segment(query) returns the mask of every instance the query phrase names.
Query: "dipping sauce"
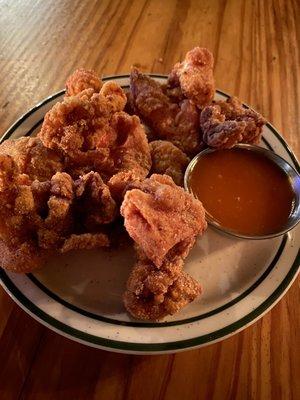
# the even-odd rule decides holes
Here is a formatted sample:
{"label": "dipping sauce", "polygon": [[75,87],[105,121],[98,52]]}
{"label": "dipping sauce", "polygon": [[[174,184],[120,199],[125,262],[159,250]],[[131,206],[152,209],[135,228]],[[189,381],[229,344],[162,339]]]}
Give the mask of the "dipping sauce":
{"label": "dipping sauce", "polygon": [[246,149],[236,148],[229,150],[220,150],[205,154],[196,162],[189,175],[188,182],[188,188],[202,203],[208,214],[212,216],[214,220],[227,229],[246,235],[267,235],[281,230],[285,225],[292,210],[295,195],[287,175],[273,162],[263,155]]}

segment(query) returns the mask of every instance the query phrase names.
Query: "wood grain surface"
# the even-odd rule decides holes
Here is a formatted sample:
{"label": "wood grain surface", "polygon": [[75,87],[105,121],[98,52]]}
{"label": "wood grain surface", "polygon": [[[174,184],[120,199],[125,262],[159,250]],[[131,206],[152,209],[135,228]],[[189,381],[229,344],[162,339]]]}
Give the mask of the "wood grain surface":
{"label": "wood grain surface", "polygon": [[[214,52],[217,87],[239,97],[259,111],[282,133],[298,157],[300,156],[300,51],[300,5],[298,0],[250,1],[204,0],[200,1],[144,0],[89,1],[75,0],[0,0],[0,130],[1,134],[23,113],[40,100],[63,87],[66,77],[78,66],[95,69],[101,76],[127,72],[133,63],[148,72],[166,73],[194,45],[209,47]],[[284,298],[266,316],[244,331],[222,342],[197,350],[171,355],[141,356],[121,355],[89,348],[61,337],[36,322],[26,314],[0,288],[0,399],[110,399],[209,399],[300,399],[300,318],[299,313],[300,291],[298,278]]]}

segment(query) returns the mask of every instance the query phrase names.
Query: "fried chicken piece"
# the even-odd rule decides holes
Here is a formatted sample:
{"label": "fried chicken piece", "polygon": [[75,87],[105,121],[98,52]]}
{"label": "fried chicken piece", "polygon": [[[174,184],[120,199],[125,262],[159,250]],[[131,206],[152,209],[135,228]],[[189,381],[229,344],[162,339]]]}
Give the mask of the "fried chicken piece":
{"label": "fried chicken piece", "polygon": [[233,147],[237,142],[257,144],[259,141],[261,136],[262,128],[266,121],[261,115],[250,109],[243,107],[242,103],[237,98],[233,97],[223,101],[218,101],[214,104],[203,109],[200,118],[200,123],[203,134],[203,139],[209,146],[224,149]]}
{"label": "fried chicken piece", "polygon": [[19,168],[10,155],[0,154],[0,254],[2,267],[15,272],[27,272],[30,270],[38,268],[43,262],[44,254],[38,248],[35,241],[35,235],[40,223],[40,219],[35,210],[34,198],[30,187],[31,181],[27,175],[19,173]]}
{"label": "fried chicken piece", "polygon": [[18,247],[13,247],[9,248],[3,241],[0,241],[0,251],[1,267],[7,270],[18,273],[28,273],[33,271],[42,267],[48,254],[48,253],[40,249],[33,243],[29,242],[25,242],[21,243]]}
{"label": "fried chicken piece", "polygon": [[[46,206],[44,204],[44,211],[46,208],[46,218],[44,218],[37,232],[39,247],[46,249],[56,249],[60,247],[64,241],[64,238],[72,232],[74,225],[73,210],[72,210],[74,195],[74,184],[72,178],[66,173],[56,173],[51,179],[49,189],[44,185],[45,190],[47,191],[45,197],[48,198]],[[36,181],[33,191],[37,188],[38,185]]]}
{"label": "fried chicken piece", "polygon": [[103,181],[98,173],[94,172],[91,172],[79,178],[75,183],[75,194],[77,202],[76,207],[76,212],[78,216],[81,215],[80,223],[89,231],[94,230],[101,225],[110,223],[114,220],[117,214],[117,209],[116,204],[111,195],[108,186]]}
{"label": "fried chicken piece", "polygon": [[[169,98],[172,103],[176,103],[178,104],[182,102],[182,101],[186,99],[185,95],[184,95],[180,86],[176,86],[172,87],[168,83],[166,84],[162,84],[161,87],[164,94]],[[176,84],[179,85],[179,82]]]}
{"label": "fried chicken piece", "polygon": [[114,145],[116,138],[116,132],[110,127],[110,120],[114,111],[120,109],[124,95],[120,87],[119,93],[114,86],[113,94],[107,86],[105,89],[105,96],[100,93],[94,93],[90,98],[86,95],[82,95],[67,97],[61,102],[56,103],[51,110],[46,114],[39,136],[45,146],[60,152],[64,156],[70,172],[77,168],[84,168],[81,172],[96,171],[110,171],[113,165],[110,159],[109,148]]}
{"label": "fried chicken piece", "polygon": [[[127,290],[139,295],[147,296],[151,293],[156,296],[158,296],[165,294],[173,283],[180,275],[183,267],[183,259],[178,256],[166,258],[159,269],[144,255],[143,257],[139,258],[130,275],[127,282]],[[160,302],[159,296],[156,301]]]}
{"label": "fried chicken piece", "polygon": [[212,105],[204,108],[201,114],[200,120],[201,128],[203,132],[203,139],[210,147],[227,149],[231,148],[236,144],[242,142],[243,138],[243,133],[247,124],[243,121],[226,120],[225,115],[222,114],[219,105]]}
{"label": "fried chicken piece", "polygon": [[11,156],[15,162],[20,172],[28,175],[33,180],[45,181],[51,178],[55,173],[63,170],[63,158],[56,152],[43,146],[41,140],[37,138],[25,137],[17,139],[9,139],[4,141],[0,146],[0,154],[5,154]]}
{"label": "fried chicken piece", "polygon": [[169,141],[165,141],[157,140],[159,141],[154,141],[149,144],[150,148],[152,161],[152,165],[151,172],[159,174],[165,174],[171,177],[176,184],[183,187],[183,179],[185,170],[190,160],[187,155]]}
{"label": "fried chicken piece", "polygon": [[58,249],[66,237],[71,234],[74,226],[73,215],[74,185],[72,178],[68,174],[59,172],[54,175],[50,181],[42,182],[37,181],[31,182],[27,175],[18,173],[18,167],[10,156],[0,155],[0,164],[1,168],[0,179],[0,239],[6,244],[9,249],[17,248],[26,242],[32,243],[31,247],[35,244],[36,248],[47,249]]}
{"label": "fried chicken piece", "polygon": [[163,263],[160,269],[156,268],[150,260],[138,261],[131,273],[127,282],[127,289],[123,296],[124,305],[128,312],[136,318],[147,320],[159,320],[168,315],[171,315],[177,312],[186,305],[195,299],[201,292],[201,287],[196,281],[182,270],[182,259],[177,257],[177,259]]}
{"label": "fried chicken piece", "polygon": [[66,157],[66,161],[71,165],[88,167],[97,171],[103,167],[111,166],[108,160],[109,152],[104,148],[109,140],[115,141],[114,133],[109,126],[108,122],[110,117],[110,108],[102,95],[94,93],[91,99],[87,99],[74,96],[65,98],[61,103],[56,103],[50,111],[46,114],[39,136],[45,146],[60,152]]}
{"label": "fried chicken piece", "polygon": [[205,48],[196,47],[187,53],[184,61],[175,65],[168,78],[168,84],[170,88],[175,88],[179,86],[181,89],[183,94],[201,109],[205,106],[211,103],[214,97],[215,89],[215,84],[213,74],[213,63],[214,65],[213,55]]}
{"label": "fried chicken piece", "polygon": [[194,244],[195,237],[206,229],[205,212],[201,202],[176,185],[170,177],[166,175],[158,175],[154,174],[150,178],[143,181],[130,184],[124,198],[121,208],[121,214],[124,218],[124,224],[129,234],[132,238],[141,248],[148,258],[158,267],[162,266],[163,261],[168,254],[173,249],[183,254]]}
{"label": "fried chicken piece", "polygon": [[74,96],[78,94],[84,90],[91,88],[95,92],[99,92],[102,86],[102,82],[96,73],[96,72],[82,68],[75,70],[72,75],[70,75],[66,82],[66,96]]}
{"label": "fried chicken piece", "polygon": [[35,230],[39,221],[35,211],[34,199],[30,187],[31,182],[28,176],[24,174],[20,174],[17,166],[12,157],[1,154],[0,157],[0,239],[4,241],[8,247],[17,246],[24,242],[26,242],[31,235]]}
{"label": "fried chicken piece", "polygon": [[151,159],[150,150],[145,131],[137,116],[130,116],[124,112],[120,112],[113,115],[111,123],[112,128],[116,133],[116,141],[110,152],[110,156],[114,161],[114,173],[131,171],[142,178],[148,175],[151,165]]}
{"label": "fried chicken piece", "polygon": [[107,183],[108,186],[110,190],[110,192],[114,200],[119,204],[123,201],[124,196],[127,186],[131,183],[140,179],[140,176],[139,171],[134,170],[126,171],[122,171],[117,173],[113,175]]}
{"label": "fried chicken piece", "polygon": [[202,291],[201,286],[197,281],[185,272],[182,272],[181,274],[171,287],[169,288],[168,295],[165,302],[165,308],[168,314],[172,315],[176,313],[185,306],[196,299],[200,295]]}
{"label": "fried chicken piece", "polygon": [[109,82],[104,83],[100,91],[100,94],[104,96],[109,106],[111,107],[110,112],[113,113],[123,111],[125,107],[127,100],[126,94],[123,90],[117,83],[112,81],[107,81]]}
{"label": "fried chicken piece", "polygon": [[68,238],[65,241],[60,251],[63,253],[73,250],[78,250],[87,249],[85,250],[97,249],[103,247],[109,247],[109,242],[108,238],[105,234],[101,233],[85,233],[80,235],[73,234]]}
{"label": "fried chicken piece", "polygon": [[98,173],[91,172],[83,176],[74,182],[68,174],[64,173],[58,173],[52,177],[49,188],[45,183],[40,183],[34,182],[33,189],[34,197],[45,202],[45,194],[41,193],[44,190],[48,199],[43,212],[46,216],[43,221],[37,232],[40,247],[46,249],[51,249],[60,250],[64,252],[74,249],[88,249],[100,247],[109,245],[106,235],[97,231],[102,225],[110,222],[115,218],[117,211],[115,203],[111,196],[108,188],[103,182]]}
{"label": "fried chicken piece", "polygon": [[131,72],[130,83],[131,92],[135,109],[137,113],[147,125],[151,128],[157,139],[163,139],[171,141],[183,151],[188,154],[195,154],[199,149],[201,145],[201,137],[199,127],[199,113],[196,106],[189,100],[186,99],[179,104],[173,103],[164,93],[160,84],[149,77],[142,74],[134,67]]}
{"label": "fried chicken piece", "polygon": [[115,216],[117,209],[114,201],[110,195],[109,190],[97,173],[89,173],[74,182],[69,174],[62,172],[58,172],[48,181],[40,182],[36,179],[33,183],[27,175],[19,173],[18,167],[12,158],[7,155],[0,154],[0,254],[3,268],[21,272],[28,272],[40,266],[51,252],[60,250],[64,252],[76,248],[94,248],[108,245],[108,240],[105,234],[99,231],[103,224],[110,222]]}

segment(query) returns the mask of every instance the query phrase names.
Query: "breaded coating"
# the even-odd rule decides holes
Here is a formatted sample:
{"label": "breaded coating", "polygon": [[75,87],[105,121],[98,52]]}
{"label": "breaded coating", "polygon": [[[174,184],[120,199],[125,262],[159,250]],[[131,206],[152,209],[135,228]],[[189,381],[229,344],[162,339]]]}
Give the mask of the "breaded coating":
{"label": "breaded coating", "polygon": [[12,157],[5,155],[0,155],[0,239],[4,241],[8,247],[17,246],[30,239],[32,234],[36,229],[41,219],[36,215],[33,195],[30,186],[31,182],[28,175],[18,173],[18,168]]}
{"label": "breaded coating", "polygon": [[92,172],[74,182],[69,174],[62,172],[58,172],[48,181],[40,182],[36,180],[32,182],[28,176],[20,173],[17,165],[11,156],[0,154],[0,256],[2,256],[2,267],[18,272],[27,272],[41,266],[51,252],[56,251],[67,251],[73,248],[92,248],[108,245],[107,237],[101,232],[102,226],[110,222],[115,218],[117,211],[116,205],[110,194],[109,190],[98,174]]}
{"label": "breaded coating", "polygon": [[136,318],[147,320],[159,320],[167,316],[175,313],[199,296],[201,292],[201,286],[190,276],[182,271],[182,261],[179,257],[172,266],[163,264],[161,268],[157,269],[150,261],[138,261],[134,267],[127,282],[127,288],[123,296],[124,305],[128,312]]}
{"label": "breaded coating", "polygon": [[0,240],[0,251],[1,267],[6,270],[19,273],[28,273],[42,267],[48,254],[44,251],[38,248],[35,244],[30,242],[31,241],[21,243],[18,247],[8,247],[4,242]]}
{"label": "breaded coating", "polygon": [[39,136],[45,146],[60,152],[65,157],[66,169],[73,175],[77,175],[72,173],[77,169],[82,173],[88,172],[92,170],[105,173],[110,171],[113,166],[110,156],[109,149],[116,142],[116,132],[110,127],[110,120],[112,116],[112,110],[119,110],[120,103],[116,95],[114,96],[116,104],[114,108],[112,104],[112,97],[107,98],[101,94],[97,93],[89,98],[85,96],[75,96],[67,97],[60,103],[56,103],[46,115]]}
{"label": "breaded coating", "polygon": [[201,128],[203,132],[203,140],[210,146],[216,148],[224,149],[233,147],[236,144],[241,142],[244,143],[257,144],[260,139],[263,126],[266,122],[266,121],[261,115],[250,109],[243,107],[242,103],[235,97],[231,97],[225,101],[216,101],[213,105],[205,107],[201,112],[200,121]]}
{"label": "breaded coating", "polygon": [[131,170],[129,171],[122,171],[117,173],[113,175],[107,183],[108,186],[111,194],[114,200],[120,205],[123,200],[127,186],[131,183],[140,179],[140,177],[139,170]]}
{"label": "breaded coating", "polygon": [[[171,87],[170,84],[166,83],[167,84],[161,84],[161,87],[163,92],[169,99],[172,103],[176,103],[178,104],[182,102],[184,100],[186,100],[186,98],[182,91],[182,90],[180,86],[177,86]],[[180,82],[176,81],[176,84],[179,85],[179,83]]]}
{"label": "breaded coating", "polygon": [[116,141],[110,152],[110,157],[114,162],[114,167],[113,171],[114,173],[131,171],[141,177],[145,177],[148,175],[151,165],[151,159],[150,150],[145,131],[137,116],[130,116],[124,112],[120,112],[113,115],[111,123],[112,128],[116,133]]}
{"label": "breaded coating", "polygon": [[99,92],[102,86],[102,82],[96,73],[96,72],[82,68],[75,70],[72,75],[70,75],[66,82],[66,96],[74,96],[86,89],[93,89],[94,92]]}
{"label": "breaded coating", "polygon": [[102,225],[107,224],[113,221],[117,214],[117,206],[110,193],[108,186],[103,181],[98,173],[94,172],[90,172],[75,181],[76,211],[77,215],[81,215],[80,225],[81,223],[88,231],[93,230]]}
{"label": "breaded coating", "polygon": [[152,162],[151,173],[164,174],[169,175],[178,186],[183,186],[183,181],[185,170],[190,160],[189,157],[171,142],[167,141],[157,140],[159,141],[154,141],[149,144],[151,153]]}
{"label": "breaded coating", "polygon": [[104,96],[94,93],[91,99],[87,99],[74,96],[65,98],[62,102],[56,103],[50,111],[46,114],[39,136],[45,146],[60,152],[65,156],[71,166],[84,166],[96,171],[111,167],[109,160],[109,153],[107,148],[110,143],[114,143],[115,139],[115,132],[109,127],[110,111],[110,107]]}
{"label": "breaded coating", "polygon": [[63,170],[63,159],[61,155],[53,150],[44,147],[40,139],[28,137],[23,137],[18,139],[9,139],[4,141],[0,146],[0,154],[5,154],[11,156],[17,165],[20,173],[27,174],[32,180],[36,179],[40,181],[45,181],[51,178],[55,173]]}
{"label": "breaded coating", "polygon": [[212,102],[215,92],[215,84],[213,74],[213,66],[214,62],[212,53],[205,48],[196,47],[187,53],[184,61],[175,65],[168,78],[168,84],[170,88],[175,88],[179,86],[181,89],[183,94],[201,109]]}
{"label": "breaded coating", "polygon": [[[170,177],[166,175],[158,175],[154,174],[150,178],[143,181],[130,184],[124,198],[121,208],[121,214],[124,218],[124,224],[129,234],[132,238],[139,246],[150,260],[158,267],[162,266],[163,261],[170,251],[178,247],[182,254],[194,244],[195,237],[206,229],[205,212],[201,202],[188,193],[176,185]],[[180,247],[184,244],[183,248]]]}
{"label": "breaded coating", "polygon": [[61,153],[65,160],[65,170],[75,178],[91,171],[100,172],[105,181],[115,174],[122,171],[139,170],[141,176],[145,177],[149,172],[151,164],[150,152],[144,129],[138,117],[129,115],[122,111],[126,102],[126,96],[122,89],[115,83],[107,82],[103,86],[99,94],[93,94],[89,96],[88,89],[77,96],[65,98],[63,102],[57,104],[47,113],[39,135],[44,145]]}
{"label": "breaded coating", "polygon": [[127,283],[127,289],[137,295],[148,296],[150,293],[157,297],[157,302],[161,302],[159,296],[165,294],[173,283],[180,275],[183,267],[183,262],[182,258],[178,256],[171,260],[167,258],[159,269],[149,260],[145,258],[138,260],[130,274]]}
{"label": "breaded coating", "polygon": [[144,75],[135,68],[131,70],[130,84],[131,92],[135,110],[141,118],[150,128],[157,139],[163,139],[171,141],[183,151],[188,154],[195,154],[199,150],[202,140],[199,129],[199,113],[196,106],[189,100],[186,99],[179,104],[173,103],[170,99],[164,92],[160,84],[146,75]]}
{"label": "breaded coating", "polygon": [[[74,196],[74,184],[72,178],[66,173],[56,173],[51,179],[49,189],[47,193],[48,199],[46,205],[44,205],[46,213],[46,217],[42,220],[39,228],[37,232],[39,248],[47,249],[56,249],[60,247],[64,241],[65,237],[69,235],[73,230],[74,224],[73,212],[72,208]],[[36,181],[34,188],[37,188],[38,185]],[[31,189],[34,192],[33,186]],[[47,190],[46,186],[43,187]]]}
{"label": "breaded coating", "polygon": [[118,112],[124,110],[127,100],[127,99],[126,95],[124,91],[116,82],[112,81],[107,81],[109,82],[104,83],[100,91],[100,94],[104,96],[108,104],[111,108],[110,111],[111,113]]}
{"label": "breaded coating", "polygon": [[65,241],[63,245],[60,250],[63,253],[73,250],[81,250],[85,249],[86,250],[97,249],[103,247],[109,247],[109,241],[107,235],[100,233],[85,233],[83,234],[73,234],[68,238]]}
{"label": "breaded coating", "polygon": [[41,222],[41,218],[36,212],[34,198],[30,187],[31,181],[27,175],[19,173],[19,169],[11,156],[0,154],[0,246],[1,266],[6,269],[16,272],[27,272],[41,266],[44,258],[44,252],[40,250],[36,244],[35,236]]}

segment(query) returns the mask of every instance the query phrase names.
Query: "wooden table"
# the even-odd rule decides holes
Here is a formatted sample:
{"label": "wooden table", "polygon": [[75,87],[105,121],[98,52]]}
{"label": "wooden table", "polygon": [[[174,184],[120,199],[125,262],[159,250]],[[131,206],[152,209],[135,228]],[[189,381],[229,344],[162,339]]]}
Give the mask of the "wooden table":
{"label": "wooden table", "polygon": [[[280,130],[298,156],[300,155],[300,55],[299,51],[300,29],[300,5],[297,0],[251,1],[228,1],[204,0],[200,1],[144,0],[125,1],[39,0],[0,0],[0,128],[1,134],[23,113],[41,99],[62,88],[66,77],[78,66],[93,68],[100,74],[127,73],[133,63],[145,71],[165,73],[193,46],[200,45],[212,49],[215,59],[215,75],[218,87],[241,98],[259,111]],[[0,399],[145,399],[300,399],[300,324],[299,309],[300,291],[298,278],[286,295],[273,310],[248,329],[222,342],[200,349],[173,355],[141,356],[123,355],[92,349],[63,338],[37,323],[17,306],[1,288],[0,293]]]}

